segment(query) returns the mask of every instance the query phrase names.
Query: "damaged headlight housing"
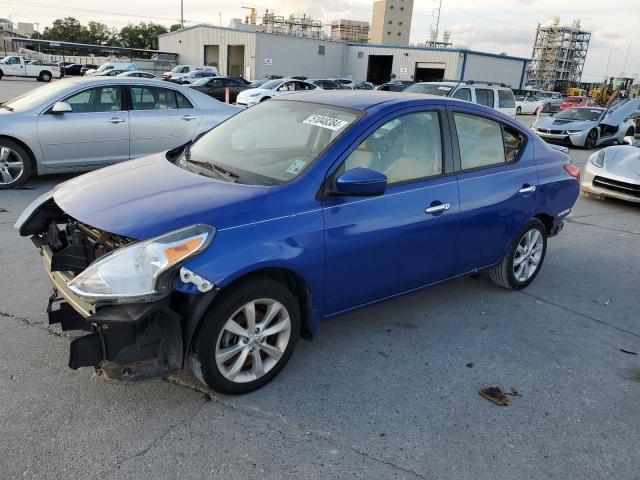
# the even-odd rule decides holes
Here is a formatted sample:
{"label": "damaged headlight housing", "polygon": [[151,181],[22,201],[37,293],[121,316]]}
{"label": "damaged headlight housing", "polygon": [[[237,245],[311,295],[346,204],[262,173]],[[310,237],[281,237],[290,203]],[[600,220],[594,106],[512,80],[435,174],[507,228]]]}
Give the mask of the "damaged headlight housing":
{"label": "damaged headlight housing", "polygon": [[168,291],[171,275],[178,267],[204,250],[211,242],[215,234],[215,228],[206,225],[198,224],[121,248],[92,264],[74,278],[68,285],[73,292],[90,303],[125,303],[149,301],[164,296]]}
{"label": "damaged headlight housing", "polygon": [[590,157],[590,163],[600,168],[604,168],[605,157],[605,153],[604,149],[599,151],[595,154]]}

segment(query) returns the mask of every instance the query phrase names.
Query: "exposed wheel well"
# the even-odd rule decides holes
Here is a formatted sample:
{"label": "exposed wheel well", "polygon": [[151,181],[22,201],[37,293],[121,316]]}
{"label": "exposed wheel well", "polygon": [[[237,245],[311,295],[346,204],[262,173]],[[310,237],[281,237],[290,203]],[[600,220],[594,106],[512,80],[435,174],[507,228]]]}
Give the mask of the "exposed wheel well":
{"label": "exposed wheel well", "polygon": [[19,144],[23,148],[24,148],[28,155],[29,155],[33,170],[32,169],[33,175],[37,175],[37,164],[35,160],[35,157],[30,147],[20,140],[11,136],[5,135],[0,135],[0,139],[5,139],[10,140]]}
{"label": "exposed wheel well", "polygon": [[543,223],[543,224],[548,235],[550,233],[553,227],[553,219],[550,215],[541,213],[542,214],[538,214],[533,217],[539,220]]}
{"label": "exposed wheel well", "polygon": [[313,335],[312,318],[312,297],[310,289],[304,279],[298,274],[291,270],[283,268],[266,268],[260,270],[254,271],[236,279],[229,285],[225,287],[222,291],[240,282],[248,281],[247,279],[259,277],[268,277],[286,286],[294,295],[298,301],[302,319],[301,337],[307,340],[311,340]]}

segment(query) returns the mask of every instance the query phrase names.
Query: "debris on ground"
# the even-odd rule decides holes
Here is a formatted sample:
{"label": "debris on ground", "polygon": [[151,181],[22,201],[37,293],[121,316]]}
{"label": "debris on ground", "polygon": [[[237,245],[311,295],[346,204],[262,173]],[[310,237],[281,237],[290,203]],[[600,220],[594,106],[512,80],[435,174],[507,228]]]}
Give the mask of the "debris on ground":
{"label": "debris on ground", "polygon": [[611,302],[612,300],[611,299],[607,299],[604,303],[605,306],[608,306]]}
{"label": "debris on ground", "polygon": [[486,387],[480,390],[479,394],[493,403],[500,406],[508,406],[508,399],[504,393],[499,387],[492,386],[490,387]]}
{"label": "debris on ground", "polygon": [[474,363],[470,362],[471,363],[467,363],[466,366],[468,368],[472,368],[474,367]]}
{"label": "debris on ground", "polygon": [[627,369],[625,372],[625,378],[633,381],[636,382],[640,383],[640,369]]}
{"label": "debris on ground", "polygon": [[620,350],[621,352],[633,355],[637,355],[637,352],[631,351],[624,349],[620,348]]}

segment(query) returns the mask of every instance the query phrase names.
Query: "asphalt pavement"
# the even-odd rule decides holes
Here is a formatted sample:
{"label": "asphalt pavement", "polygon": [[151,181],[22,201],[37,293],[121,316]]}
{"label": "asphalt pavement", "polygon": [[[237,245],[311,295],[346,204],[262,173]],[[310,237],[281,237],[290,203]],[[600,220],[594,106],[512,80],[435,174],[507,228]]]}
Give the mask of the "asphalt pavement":
{"label": "asphalt pavement", "polygon": [[[208,392],[189,376],[130,385],[114,384],[93,377],[89,369],[73,371],[67,367],[69,337],[47,327],[45,309],[50,287],[35,247],[12,228],[16,218],[30,201],[70,176],[40,177],[23,188],[0,193],[0,478],[77,479],[256,478],[471,479],[640,479],[640,333],[638,287],[640,280],[640,206],[580,197],[561,235],[550,240],[545,264],[533,285],[520,292],[505,291],[482,279],[462,279],[325,322],[314,342],[301,341],[288,366],[271,384],[247,396],[229,397]],[[519,391],[506,407],[495,406],[477,393],[488,384]],[[13,97],[28,81],[0,80],[0,101],[10,87]],[[572,162],[583,167],[589,151],[571,150]]]}

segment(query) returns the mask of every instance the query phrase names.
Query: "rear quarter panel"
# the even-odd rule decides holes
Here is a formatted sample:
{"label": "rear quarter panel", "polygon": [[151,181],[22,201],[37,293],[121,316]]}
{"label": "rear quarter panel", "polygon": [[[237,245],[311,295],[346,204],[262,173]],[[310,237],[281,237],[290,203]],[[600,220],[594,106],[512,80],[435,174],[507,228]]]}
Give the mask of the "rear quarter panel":
{"label": "rear quarter panel", "polygon": [[579,182],[565,171],[563,167],[570,162],[569,156],[548,146],[540,139],[534,138],[533,144],[538,171],[539,179],[538,197],[539,203],[539,212],[553,217],[573,207],[579,195]]}

